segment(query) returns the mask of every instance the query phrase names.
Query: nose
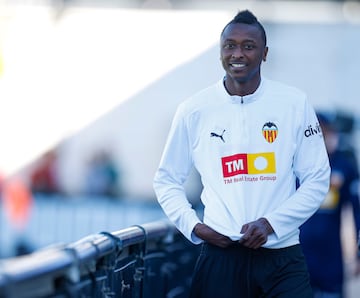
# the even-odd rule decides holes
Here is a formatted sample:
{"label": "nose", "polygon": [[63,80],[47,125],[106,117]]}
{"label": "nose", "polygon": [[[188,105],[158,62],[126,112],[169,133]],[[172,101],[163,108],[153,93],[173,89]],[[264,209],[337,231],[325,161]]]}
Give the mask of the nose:
{"label": "nose", "polygon": [[241,48],[242,47],[239,46],[235,47],[232,53],[231,57],[234,58],[238,58],[243,57],[243,53]]}

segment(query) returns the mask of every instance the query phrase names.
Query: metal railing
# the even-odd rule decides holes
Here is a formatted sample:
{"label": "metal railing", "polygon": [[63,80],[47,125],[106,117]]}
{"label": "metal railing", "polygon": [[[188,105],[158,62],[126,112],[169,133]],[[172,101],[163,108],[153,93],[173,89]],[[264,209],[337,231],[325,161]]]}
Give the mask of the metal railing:
{"label": "metal railing", "polygon": [[191,244],[167,221],[160,221],[132,227],[111,233],[107,232],[91,235],[71,244],[46,248],[27,255],[0,261],[0,298],[81,297],[125,297],[138,298],[187,297],[190,284],[191,275],[198,253],[199,247]]}

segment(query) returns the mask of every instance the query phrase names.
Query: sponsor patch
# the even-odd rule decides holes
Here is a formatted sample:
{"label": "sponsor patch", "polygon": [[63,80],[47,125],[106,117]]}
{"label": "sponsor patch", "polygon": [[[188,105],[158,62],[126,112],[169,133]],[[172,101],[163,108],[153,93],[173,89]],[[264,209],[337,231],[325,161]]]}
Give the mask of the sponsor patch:
{"label": "sponsor patch", "polygon": [[245,174],[249,175],[268,174],[276,173],[276,169],[275,156],[274,152],[266,152],[264,153],[256,153],[248,154],[242,153],[224,157],[221,158],[222,163],[223,177],[226,178],[238,175]]}
{"label": "sponsor patch", "polygon": [[318,135],[322,136],[322,133],[321,128],[319,123],[317,123],[313,126],[314,125],[308,125],[306,130],[304,132],[305,137],[309,137],[313,136]]}

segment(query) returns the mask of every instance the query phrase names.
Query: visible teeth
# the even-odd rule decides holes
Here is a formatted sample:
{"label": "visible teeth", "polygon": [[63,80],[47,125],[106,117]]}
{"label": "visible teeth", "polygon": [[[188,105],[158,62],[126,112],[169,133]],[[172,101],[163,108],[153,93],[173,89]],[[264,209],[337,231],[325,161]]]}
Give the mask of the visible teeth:
{"label": "visible teeth", "polygon": [[235,67],[244,67],[245,65],[246,64],[238,63],[233,63],[232,66]]}

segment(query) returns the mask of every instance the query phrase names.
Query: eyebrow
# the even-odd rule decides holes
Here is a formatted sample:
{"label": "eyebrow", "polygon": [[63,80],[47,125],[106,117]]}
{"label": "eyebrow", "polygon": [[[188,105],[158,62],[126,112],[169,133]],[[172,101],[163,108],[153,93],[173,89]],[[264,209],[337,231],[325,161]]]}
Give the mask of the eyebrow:
{"label": "eyebrow", "polygon": [[[242,40],[241,43],[248,42],[256,43],[256,40],[254,39],[244,39],[246,40]],[[236,40],[231,38],[227,38],[222,40],[224,42],[236,42]]]}

